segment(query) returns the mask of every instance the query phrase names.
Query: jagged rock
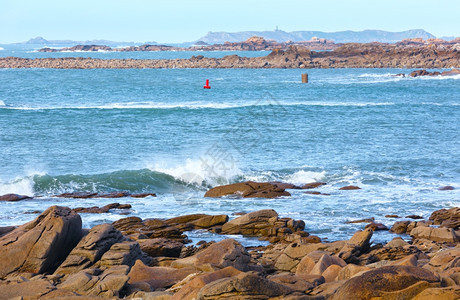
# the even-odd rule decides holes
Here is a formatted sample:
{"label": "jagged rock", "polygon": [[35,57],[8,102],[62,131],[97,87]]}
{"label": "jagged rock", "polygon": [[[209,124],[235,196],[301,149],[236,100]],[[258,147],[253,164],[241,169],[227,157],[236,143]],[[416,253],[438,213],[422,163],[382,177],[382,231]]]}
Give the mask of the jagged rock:
{"label": "jagged rock", "polygon": [[106,205],[102,207],[98,207],[96,206],[87,208],[83,207],[74,208],[73,210],[78,213],[106,213],[110,211],[108,210],[115,209],[130,209],[132,205],[128,204],[111,203]]}
{"label": "jagged rock", "polygon": [[156,219],[147,219],[143,221],[138,217],[126,217],[112,223],[115,228],[119,230],[125,235],[142,234],[149,238],[159,238],[161,237],[171,239],[177,239],[183,241],[185,237],[182,233],[177,227],[169,225],[162,220]]}
{"label": "jagged rock", "polygon": [[426,239],[431,240],[437,242],[441,242],[456,243],[460,241],[456,234],[454,230],[450,228],[443,228],[421,227],[415,227],[410,233],[411,236],[417,239]]}
{"label": "jagged rock", "polygon": [[235,298],[237,297],[241,299],[266,299],[272,297],[278,297],[285,296],[293,292],[293,290],[286,286],[249,273],[241,273],[239,275],[214,281],[204,286],[199,292],[197,296],[197,300],[207,299],[228,298]]}
{"label": "jagged rock", "polygon": [[82,237],[82,225],[80,216],[76,213],[72,212],[70,208],[56,206],[52,206],[34,220],[19,227],[0,238],[0,242],[1,248],[0,253],[2,257],[7,258],[0,260],[0,278],[16,273],[24,272],[39,273],[52,273],[62,262]]}
{"label": "jagged rock", "polygon": [[138,240],[141,250],[147,254],[152,257],[156,257],[160,256],[165,257],[179,257],[181,253],[182,248],[184,244],[180,242],[163,238],[155,238],[153,239],[144,239]]}
{"label": "jagged rock", "polygon": [[178,269],[166,267],[149,267],[145,265],[141,260],[137,260],[128,275],[129,277],[129,284],[147,283],[153,291],[162,288],[166,288],[170,287],[176,283],[183,279],[189,275],[196,272],[196,268],[182,268]]}
{"label": "jagged rock", "polygon": [[[413,294],[414,290],[419,291],[425,288],[430,287],[430,283],[436,283],[439,281],[437,277],[427,270],[418,267],[402,266],[386,266],[374,270],[368,271],[359,276],[354,277],[345,282],[336,292],[332,298],[333,300],[344,299],[369,299],[373,297],[379,297],[383,296],[387,293],[393,293],[399,291],[405,291],[405,293],[400,294],[401,298],[405,297],[405,299],[416,295]],[[421,281],[428,285],[412,287],[415,284],[419,284]],[[406,288],[413,287],[409,290]]]}
{"label": "jagged rock", "polygon": [[443,209],[435,211],[432,213],[429,219],[433,221],[435,225],[439,225],[442,227],[452,228],[456,230],[460,229],[460,207],[453,207],[455,208],[447,209]]}
{"label": "jagged rock", "polygon": [[198,214],[194,214],[190,215],[181,216],[174,218],[166,220],[165,223],[170,225],[181,224],[186,224],[195,229],[200,229],[209,228],[218,225],[222,225],[228,221],[228,215],[218,215],[212,216],[214,215]]}
{"label": "jagged rock", "polygon": [[28,199],[32,199],[32,197],[24,195],[12,194],[7,194],[0,196],[0,201],[5,201],[14,202]]}
{"label": "jagged rock", "polygon": [[111,224],[102,224],[94,227],[88,233],[71,252],[55,272],[57,274],[71,274],[87,268],[99,260],[102,256],[105,253],[116,243],[121,242],[124,238],[120,231],[116,230]]}
{"label": "jagged rock", "polygon": [[251,258],[245,248],[238,242],[232,239],[226,239],[212,245],[192,256],[176,260],[170,265],[175,268],[192,267],[205,272],[210,272],[230,266],[242,271],[245,271],[250,269],[249,263]]}
{"label": "jagged rock", "polygon": [[274,198],[284,196],[290,196],[290,193],[279,187],[275,184],[271,183],[261,183],[248,181],[246,182],[238,183],[215,187],[211,189],[205,193],[204,197],[214,197],[214,198],[226,196],[240,196],[244,198]]}
{"label": "jagged rock", "polygon": [[169,300],[189,300],[196,299],[197,295],[201,288],[210,283],[223,278],[234,277],[242,272],[232,267],[227,267],[217,271],[196,276],[196,277],[187,283],[176,293]]}
{"label": "jagged rock", "polygon": [[293,233],[298,233],[302,236],[308,236],[308,234],[302,231],[306,224],[302,221],[298,221],[288,218],[278,218],[278,214],[273,210],[267,209],[253,212],[247,214],[225,223],[222,227],[222,234],[240,234],[248,236],[278,237],[282,238]]}
{"label": "jagged rock", "polygon": [[355,262],[355,257],[360,255],[368,251],[370,247],[370,240],[373,234],[373,231],[370,227],[362,231],[358,231],[351,237],[338,254],[338,256],[348,263],[352,263]]}
{"label": "jagged rock", "polygon": [[71,274],[65,281],[58,285],[58,288],[64,290],[69,290],[77,293],[81,295],[96,296],[108,298],[118,297],[120,292],[124,287],[128,281],[129,277],[127,275],[129,268],[128,266],[112,266],[112,267],[103,271],[97,268],[90,269],[86,269],[74,274]]}
{"label": "jagged rock", "polygon": [[151,258],[141,251],[139,244],[137,242],[127,241],[117,243],[113,244],[108,251],[103,254],[100,260],[96,265],[103,267],[109,267],[121,265],[126,265],[130,267],[134,265],[134,264],[138,259],[142,261],[147,264],[151,264]]}
{"label": "jagged rock", "polygon": [[444,249],[437,252],[435,254],[430,260],[427,265],[423,267],[434,272],[438,272],[444,270],[446,270],[456,266],[453,264],[458,264],[460,263],[458,258],[460,257],[460,248],[452,248],[448,249]]}
{"label": "jagged rock", "polygon": [[409,215],[404,218],[417,219],[422,219],[424,218],[418,215]]}

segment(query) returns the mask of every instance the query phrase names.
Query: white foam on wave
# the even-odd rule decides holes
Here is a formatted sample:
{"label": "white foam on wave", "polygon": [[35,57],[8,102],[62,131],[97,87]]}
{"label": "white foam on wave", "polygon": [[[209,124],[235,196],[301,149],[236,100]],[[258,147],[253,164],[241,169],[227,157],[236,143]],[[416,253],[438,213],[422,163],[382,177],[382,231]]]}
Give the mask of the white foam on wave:
{"label": "white foam on wave", "polygon": [[0,47],[0,51],[5,50],[4,48]]}
{"label": "white foam on wave", "polygon": [[[11,106],[7,107],[8,109],[15,110],[52,110],[75,109],[157,109],[226,109],[250,107],[263,106],[268,106],[272,104],[268,103],[251,103],[248,101],[243,102],[237,101],[239,102],[215,103],[190,102],[186,103],[138,102],[115,103],[91,106],[82,106],[78,105],[74,106],[51,106],[53,107]],[[338,107],[355,107],[378,106],[390,106],[396,104],[392,102],[318,102],[320,101],[312,102],[292,102],[280,101],[279,105],[288,107],[293,106],[315,106]]]}
{"label": "white foam on wave", "polygon": [[1,100],[0,101],[0,107],[2,107],[6,106],[5,102]]}
{"label": "white foam on wave", "polygon": [[213,185],[211,186],[231,183],[235,177],[242,175],[242,171],[237,167],[235,162],[226,161],[222,161],[218,163],[215,163],[210,159],[205,156],[198,159],[187,158],[184,163],[174,163],[166,161],[159,162],[146,166],[151,170],[167,174],[172,176],[177,179],[191,184],[202,185],[203,183]]}
{"label": "white foam on wave", "polygon": [[34,185],[33,178],[29,176],[30,177],[18,177],[12,180],[6,182],[0,181],[0,195],[9,194],[11,193],[16,194],[31,196],[35,195],[34,194]]}
{"label": "white foam on wave", "polygon": [[299,185],[313,182],[324,181],[326,177],[326,171],[318,172],[301,170],[285,177],[283,181],[294,184],[298,184]]}
{"label": "white foam on wave", "polygon": [[365,73],[358,76],[360,78],[394,78],[395,76],[395,74],[389,73],[382,74],[370,73]]}

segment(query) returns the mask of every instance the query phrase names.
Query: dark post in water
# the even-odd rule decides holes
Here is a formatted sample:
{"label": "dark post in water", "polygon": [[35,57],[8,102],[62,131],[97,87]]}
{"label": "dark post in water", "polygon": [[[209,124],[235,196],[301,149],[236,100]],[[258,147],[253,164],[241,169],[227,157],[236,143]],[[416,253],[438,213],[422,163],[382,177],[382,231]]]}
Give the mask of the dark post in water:
{"label": "dark post in water", "polygon": [[303,73],[302,76],[302,83],[308,83],[308,74],[307,73]]}

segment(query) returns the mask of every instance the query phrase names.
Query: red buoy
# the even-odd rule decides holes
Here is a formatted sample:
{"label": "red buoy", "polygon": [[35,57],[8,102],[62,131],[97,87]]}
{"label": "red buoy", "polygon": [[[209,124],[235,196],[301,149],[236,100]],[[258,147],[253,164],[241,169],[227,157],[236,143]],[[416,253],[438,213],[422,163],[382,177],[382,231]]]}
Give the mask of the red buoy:
{"label": "red buoy", "polygon": [[206,85],[202,88],[206,89],[210,89],[212,87],[209,85],[209,81],[210,80],[206,79]]}

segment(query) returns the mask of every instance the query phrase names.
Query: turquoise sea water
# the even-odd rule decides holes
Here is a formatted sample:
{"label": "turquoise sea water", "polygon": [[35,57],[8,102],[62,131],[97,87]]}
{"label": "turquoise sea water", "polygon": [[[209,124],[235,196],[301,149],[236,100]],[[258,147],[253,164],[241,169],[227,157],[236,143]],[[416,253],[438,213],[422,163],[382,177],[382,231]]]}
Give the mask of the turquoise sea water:
{"label": "turquoise sea water", "polygon": [[[34,218],[37,213],[54,204],[72,207],[102,205],[113,202],[133,204],[132,216],[165,218],[191,213],[229,214],[273,207],[281,216],[305,220],[309,232],[331,240],[347,238],[364,224],[344,224],[349,220],[372,217],[390,227],[397,219],[386,219],[385,214],[429,216],[436,209],[458,206],[460,201],[460,77],[399,78],[391,75],[412,71],[396,69],[251,70],[175,69],[163,70],[86,70],[0,69],[0,195],[10,192],[37,196],[34,200],[12,203],[0,203],[0,226],[21,224]],[[309,195],[294,189],[291,197],[276,199],[215,199],[202,197],[209,187],[244,180],[272,181],[277,180],[299,184],[322,180],[329,185],[317,189],[331,196]],[[76,191],[106,192],[115,190],[138,192],[156,192],[159,197],[139,198],[77,200],[50,198],[54,194]],[[85,227],[125,217],[119,211],[106,214],[82,215]],[[373,238],[377,241],[390,240],[394,235],[379,232]],[[351,184],[361,186],[358,191],[338,191],[340,187]],[[301,72],[308,72],[310,83],[300,84]],[[454,191],[438,191],[444,185],[454,185]],[[202,89],[206,79],[210,80],[211,90]],[[203,238],[202,233],[195,233],[195,237]]]}

